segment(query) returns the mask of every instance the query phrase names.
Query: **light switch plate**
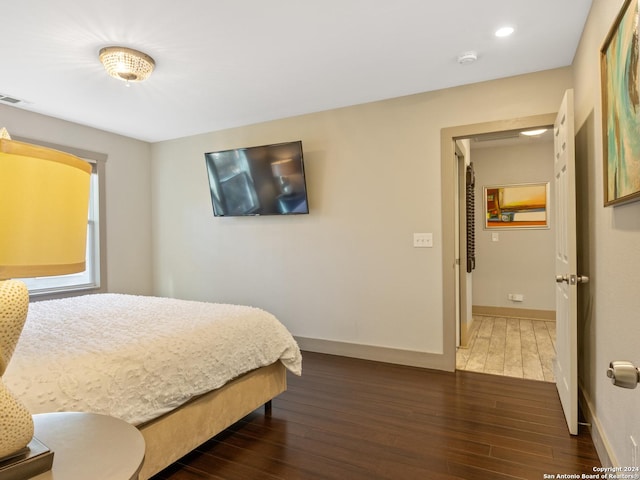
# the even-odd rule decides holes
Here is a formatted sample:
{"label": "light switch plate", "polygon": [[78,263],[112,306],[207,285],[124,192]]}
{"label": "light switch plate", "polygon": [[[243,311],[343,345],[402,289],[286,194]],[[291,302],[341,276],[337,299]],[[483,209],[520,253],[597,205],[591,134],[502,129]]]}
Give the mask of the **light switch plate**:
{"label": "light switch plate", "polygon": [[413,233],[413,244],[414,248],[429,248],[433,247],[433,233]]}

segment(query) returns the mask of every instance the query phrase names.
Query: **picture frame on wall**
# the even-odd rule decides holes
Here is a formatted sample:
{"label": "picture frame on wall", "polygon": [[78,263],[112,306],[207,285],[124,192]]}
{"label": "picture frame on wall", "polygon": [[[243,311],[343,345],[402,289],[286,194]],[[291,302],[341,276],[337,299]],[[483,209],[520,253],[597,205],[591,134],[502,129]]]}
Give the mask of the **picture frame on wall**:
{"label": "picture frame on wall", "polygon": [[484,186],[484,197],[485,229],[490,230],[521,229],[549,229],[549,181],[540,183],[534,183]]}
{"label": "picture frame on wall", "polygon": [[610,206],[640,200],[640,46],[638,40],[638,0],[626,0],[607,37],[600,51],[602,108],[604,189],[604,206]]}

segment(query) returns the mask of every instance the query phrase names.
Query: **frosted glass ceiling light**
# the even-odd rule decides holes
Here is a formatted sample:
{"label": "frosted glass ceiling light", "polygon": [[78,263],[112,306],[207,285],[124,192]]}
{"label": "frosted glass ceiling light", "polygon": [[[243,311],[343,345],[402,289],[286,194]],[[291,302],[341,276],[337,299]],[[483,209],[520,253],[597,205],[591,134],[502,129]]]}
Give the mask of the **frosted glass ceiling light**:
{"label": "frosted glass ceiling light", "polygon": [[107,71],[112,77],[128,82],[139,82],[148,78],[154,70],[155,64],[154,60],[148,55],[133,49],[122,47],[113,46],[102,48],[99,53],[99,58]]}
{"label": "frosted glass ceiling light", "polygon": [[495,36],[498,37],[507,37],[511,35],[514,31],[514,27],[504,26],[506,27],[502,27],[497,30],[496,29]]}
{"label": "frosted glass ceiling light", "polygon": [[534,130],[522,131],[521,134],[527,136],[538,136],[546,132],[548,130],[546,129],[536,129]]}

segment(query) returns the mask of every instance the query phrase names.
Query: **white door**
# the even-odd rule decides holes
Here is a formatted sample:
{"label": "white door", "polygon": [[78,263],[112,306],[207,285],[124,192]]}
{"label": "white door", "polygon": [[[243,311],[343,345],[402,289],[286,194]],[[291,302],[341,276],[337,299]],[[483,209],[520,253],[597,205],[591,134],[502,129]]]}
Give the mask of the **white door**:
{"label": "white door", "polygon": [[578,430],[577,325],[577,284],[588,279],[577,276],[576,231],[574,119],[573,110],[573,90],[567,90],[565,94],[554,125],[554,148],[555,152],[554,171],[556,247],[555,252],[556,294],[556,358],[554,364],[554,372],[558,391],[570,433],[576,435]]}

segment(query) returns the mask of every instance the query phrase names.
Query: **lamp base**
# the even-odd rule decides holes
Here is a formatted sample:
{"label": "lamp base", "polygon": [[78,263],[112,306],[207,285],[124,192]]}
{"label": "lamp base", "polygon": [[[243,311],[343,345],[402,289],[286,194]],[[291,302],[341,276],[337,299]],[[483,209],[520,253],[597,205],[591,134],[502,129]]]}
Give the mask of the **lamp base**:
{"label": "lamp base", "polygon": [[22,450],[13,455],[0,460],[0,477],[4,480],[25,480],[52,469],[54,452],[34,437],[28,445]]}
{"label": "lamp base", "polygon": [[16,346],[27,316],[29,297],[28,291],[24,283],[16,280],[5,280],[0,282],[0,458],[8,457],[19,451],[27,445],[34,435],[34,429],[32,417],[27,409],[8,389],[4,384],[1,378],[4,374]]}

